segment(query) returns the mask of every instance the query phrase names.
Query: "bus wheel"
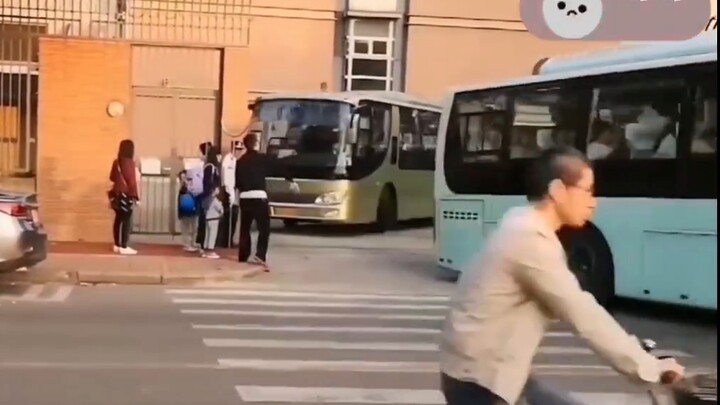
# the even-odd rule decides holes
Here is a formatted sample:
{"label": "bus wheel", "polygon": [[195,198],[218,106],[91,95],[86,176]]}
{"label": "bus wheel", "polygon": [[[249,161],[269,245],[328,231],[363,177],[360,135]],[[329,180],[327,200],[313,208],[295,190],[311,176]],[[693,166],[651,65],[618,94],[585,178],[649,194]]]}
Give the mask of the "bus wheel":
{"label": "bus wheel", "polygon": [[614,266],[611,251],[604,237],[598,229],[592,225],[588,224],[584,228],[578,229],[563,228],[558,232],[558,236],[566,252],[569,268],[574,273],[583,289],[591,293],[602,306],[608,307],[614,297]]}
{"label": "bus wheel", "polygon": [[284,227],[289,228],[293,228],[297,226],[299,222],[297,219],[283,219],[283,223]]}
{"label": "bus wheel", "polygon": [[375,230],[378,232],[384,232],[393,229],[396,225],[398,221],[397,204],[395,194],[387,185],[382,192],[378,203]]}

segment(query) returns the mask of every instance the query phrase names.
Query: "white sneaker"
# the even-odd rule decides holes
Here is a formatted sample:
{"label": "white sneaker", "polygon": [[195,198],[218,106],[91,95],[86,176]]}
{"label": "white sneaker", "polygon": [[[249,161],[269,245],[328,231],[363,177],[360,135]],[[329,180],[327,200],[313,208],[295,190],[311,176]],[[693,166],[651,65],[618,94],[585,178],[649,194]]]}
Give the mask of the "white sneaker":
{"label": "white sneaker", "polygon": [[113,252],[115,253],[119,253],[120,247],[115,245],[113,247]]}
{"label": "white sneaker", "polygon": [[118,253],[122,255],[136,255],[138,252],[135,250],[129,247],[125,247],[127,248],[119,248],[119,249]]}
{"label": "white sneaker", "polygon": [[220,257],[217,253],[213,252],[206,252],[208,253],[203,253],[202,256],[203,258],[212,259],[219,259]]}
{"label": "white sneaker", "polygon": [[186,246],[182,249],[186,252],[188,252],[193,253],[198,251],[198,248],[193,246]]}

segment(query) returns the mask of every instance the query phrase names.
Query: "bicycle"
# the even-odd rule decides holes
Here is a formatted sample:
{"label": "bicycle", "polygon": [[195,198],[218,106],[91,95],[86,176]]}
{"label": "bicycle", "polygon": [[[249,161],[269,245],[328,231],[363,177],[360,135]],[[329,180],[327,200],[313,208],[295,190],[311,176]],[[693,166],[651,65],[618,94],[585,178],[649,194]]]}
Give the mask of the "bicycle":
{"label": "bicycle", "polygon": [[[717,405],[717,373],[704,373],[681,377],[673,372],[667,372],[662,375],[660,384],[651,385],[648,391],[651,401],[653,405]],[[650,339],[644,339],[641,342],[643,348],[646,352],[651,353],[656,349],[657,343]],[[659,359],[667,358],[671,356],[658,356]]]}

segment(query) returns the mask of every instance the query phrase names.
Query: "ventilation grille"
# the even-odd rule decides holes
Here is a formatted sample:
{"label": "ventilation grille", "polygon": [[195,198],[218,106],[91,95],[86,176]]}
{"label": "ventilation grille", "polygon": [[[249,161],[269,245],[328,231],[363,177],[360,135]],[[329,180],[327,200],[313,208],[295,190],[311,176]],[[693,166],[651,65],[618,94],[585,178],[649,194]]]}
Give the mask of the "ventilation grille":
{"label": "ventilation grille", "polygon": [[477,212],[465,211],[443,210],[442,215],[443,213],[443,219],[449,220],[468,221],[479,221],[479,215]]}

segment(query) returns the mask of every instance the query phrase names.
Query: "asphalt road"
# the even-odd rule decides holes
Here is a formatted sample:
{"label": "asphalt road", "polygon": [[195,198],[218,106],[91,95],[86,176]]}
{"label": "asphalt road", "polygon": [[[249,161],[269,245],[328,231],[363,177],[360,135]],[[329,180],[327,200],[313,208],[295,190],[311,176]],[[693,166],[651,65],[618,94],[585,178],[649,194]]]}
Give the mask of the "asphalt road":
{"label": "asphalt road", "polygon": [[[317,236],[275,235],[270,258],[273,272],[238,288],[205,289],[117,286],[65,288],[51,285],[31,290],[18,287],[0,289],[0,405],[118,405],[343,404],[442,404],[438,389],[436,340],[452,284],[434,278],[430,233],[425,229],[413,229],[385,235],[353,235],[342,233]],[[643,392],[616,376],[562,325],[547,336],[535,365],[541,378],[591,404],[643,404]],[[717,354],[717,325],[657,314],[630,306],[617,313],[618,318],[631,332],[656,339],[662,349],[670,350],[690,367],[716,367]]]}

